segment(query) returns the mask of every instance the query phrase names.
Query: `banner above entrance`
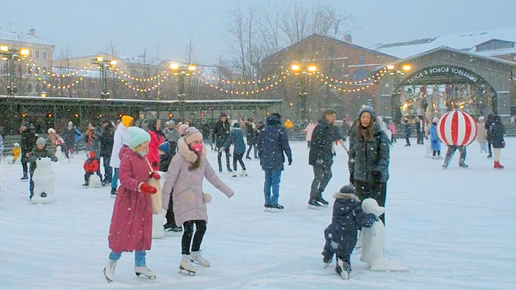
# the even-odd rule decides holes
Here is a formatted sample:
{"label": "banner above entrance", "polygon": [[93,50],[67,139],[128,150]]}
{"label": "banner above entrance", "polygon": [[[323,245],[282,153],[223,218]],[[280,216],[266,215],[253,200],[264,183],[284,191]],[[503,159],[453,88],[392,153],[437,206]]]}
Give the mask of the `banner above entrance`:
{"label": "banner above entrance", "polygon": [[457,78],[457,77],[466,80],[466,82],[477,83],[481,78],[476,74],[470,71],[460,67],[443,65],[445,66],[437,66],[426,68],[422,70],[416,72],[405,79],[404,83],[408,85],[420,84],[422,82],[435,83],[435,80],[430,80],[436,77],[441,80],[443,80],[443,77],[453,79],[454,82]]}

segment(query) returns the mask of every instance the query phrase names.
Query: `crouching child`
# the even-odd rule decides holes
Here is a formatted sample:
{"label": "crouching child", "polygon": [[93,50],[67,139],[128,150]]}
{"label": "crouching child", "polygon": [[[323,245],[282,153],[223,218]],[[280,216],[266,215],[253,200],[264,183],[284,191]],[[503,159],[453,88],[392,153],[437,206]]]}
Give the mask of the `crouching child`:
{"label": "crouching child", "polygon": [[325,240],[326,240],[322,254],[324,264],[329,265],[332,261],[335,254],[337,261],[335,270],[342,278],[347,280],[351,271],[350,257],[357,242],[357,234],[360,227],[371,227],[377,218],[372,214],[367,214],[362,211],[360,199],[355,194],[355,189],[353,185],[344,185],[339,192],[334,195],[335,199],[332,217],[332,223],[324,230]]}
{"label": "crouching child", "polygon": [[[88,151],[88,159],[84,162],[83,167],[85,171],[84,177],[85,181],[86,182],[82,185],[84,186],[88,186],[89,182],[90,176],[97,172],[98,175],[99,164],[94,152],[90,151],[89,153]],[[99,176],[102,181],[102,177],[100,174]]]}

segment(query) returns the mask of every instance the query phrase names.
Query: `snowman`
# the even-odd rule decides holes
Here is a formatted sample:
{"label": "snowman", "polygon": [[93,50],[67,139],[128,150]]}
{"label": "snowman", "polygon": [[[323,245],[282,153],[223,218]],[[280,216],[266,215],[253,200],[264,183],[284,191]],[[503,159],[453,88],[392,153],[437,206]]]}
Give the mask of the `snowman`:
{"label": "snowman", "polygon": [[98,188],[102,187],[101,180],[99,176],[95,174],[91,174],[89,178],[88,185],[89,188]]}
{"label": "snowman", "polygon": [[32,179],[34,183],[34,194],[31,200],[32,204],[46,204],[54,202],[54,187],[55,173],[52,167],[50,158],[38,158],[36,161],[37,167],[34,172]]}
{"label": "snowman", "polygon": [[55,155],[58,159],[59,160],[63,160],[64,156],[63,155],[62,148],[59,144],[57,147],[56,145],[56,150]]}
{"label": "snowman", "polygon": [[383,222],[379,220],[379,216],[385,213],[385,208],[379,206],[376,200],[371,198],[367,198],[362,203],[362,208],[364,212],[374,214],[378,220],[369,228],[362,228],[362,246],[361,261],[367,262],[370,270],[375,271],[408,271],[408,268],[400,262],[387,260],[383,256],[384,249],[386,241],[385,228]]}

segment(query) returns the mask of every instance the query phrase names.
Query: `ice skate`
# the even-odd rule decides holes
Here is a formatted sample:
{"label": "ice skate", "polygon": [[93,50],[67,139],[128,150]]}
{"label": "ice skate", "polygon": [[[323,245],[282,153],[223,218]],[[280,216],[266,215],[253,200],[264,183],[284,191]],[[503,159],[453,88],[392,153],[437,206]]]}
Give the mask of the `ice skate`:
{"label": "ice skate", "polygon": [[350,275],[351,270],[351,266],[350,265],[348,262],[341,259],[337,259],[337,264],[335,270],[344,280],[348,280]]}
{"label": "ice skate", "polygon": [[156,279],[156,275],[146,266],[135,266],[135,268],[134,268],[136,276],[140,277],[142,275],[150,279]]}
{"label": "ice skate", "polygon": [[459,167],[463,168],[467,168],[470,166],[466,165],[468,164],[463,163],[459,164]]}
{"label": "ice skate", "polygon": [[270,207],[273,209],[281,210],[284,209],[284,206],[281,205],[276,203],[277,204],[270,204]]}
{"label": "ice skate", "polygon": [[317,199],[311,198],[308,203],[308,208],[311,209],[319,209],[321,208],[321,204],[316,200]]}
{"label": "ice skate", "polygon": [[117,188],[111,188],[111,192],[110,193],[112,197],[116,197],[117,190],[115,189]]}
{"label": "ice skate", "polygon": [[199,252],[194,252],[193,250],[190,254],[190,258],[192,262],[196,263],[204,267],[210,267],[210,262],[205,259],[201,256]]}
{"label": "ice skate", "polygon": [[239,175],[242,177],[247,177],[248,175],[246,170],[242,170],[241,174]]}
{"label": "ice skate", "polygon": [[104,274],[106,279],[109,283],[113,281],[114,277],[115,270],[116,266],[116,260],[112,260],[110,259],[108,263],[104,269],[103,270]]}
{"label": "ice skate", "polygon": [[265,212],[271,212],[272,208],[271,210],[271,205],[269,203],[265,203],[267,204],[264,204],[265,210]]}
{"label": "ice skate", "polygon": [[184,273],[181,271],[186,271],[186,273],[190,275],[194,275],[196,274],[196,270],[195,269],[191,263],[189,255],[183,255],[182,259],[180,263],[179,270],[180,273]]}
{"label": "ice skate", "polygon": [[327,206],[330,204],[325,200],[323,199],[322,195],[319,195],[316,201],[322,205],[323,206]]}

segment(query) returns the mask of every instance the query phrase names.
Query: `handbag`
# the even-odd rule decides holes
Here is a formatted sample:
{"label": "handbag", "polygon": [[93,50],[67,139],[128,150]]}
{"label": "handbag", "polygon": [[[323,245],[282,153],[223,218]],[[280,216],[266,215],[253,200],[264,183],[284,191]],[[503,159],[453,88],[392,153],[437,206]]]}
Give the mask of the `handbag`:
{"label": "handbag", "polygon": [[[151,186],[155,187],[158,191],[154,194],[150,194],[151,201],[152,205],[153,214],[157,214],[161,212],[163,208],[162,205],[162,191],[160,182],[157,179],[150,177],[147,181],[146,183]],[[149,175],[154,171],[147,158],[145,156],[145,160],[146,160],[150,170]]]}

